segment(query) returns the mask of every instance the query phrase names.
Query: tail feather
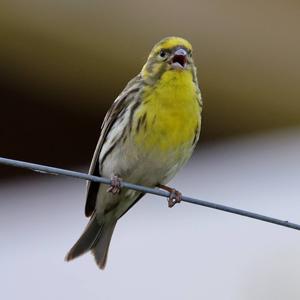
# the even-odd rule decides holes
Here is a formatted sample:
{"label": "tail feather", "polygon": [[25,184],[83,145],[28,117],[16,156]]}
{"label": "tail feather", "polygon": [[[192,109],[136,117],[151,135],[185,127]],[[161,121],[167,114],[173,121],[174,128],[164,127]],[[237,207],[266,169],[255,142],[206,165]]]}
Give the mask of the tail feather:
{"label": "tail feather", "polygon": [[94,256],[97,264],[100,268],[100,269],[104,269],[106,264],[109,247],[112,236],[116,223],[116,221],[111,223],[104,225],[98,240],[91,249]]}
{"label": "tail feather", "polygon": [[82,235],[70,250],[66,256],[64,260],[69,261],[85,253],[91,249],[95,242],[98,237],[99,233],[101,232],[101,228],[104,224],[99,224],[96,218],[96,217],[95,213],[91,218]]}
{"label": "tail feather", "polygon": [[95,214],[93,214],[85,230],[79,239],[66,255],[65,260],[68,261],[74,259],[90,250],[91,250],[95,257],[96,263],[101,269],[105,268],[109,246],[111,239],[116,223],[115,221],[108,223],[100,223],[97,219]]}

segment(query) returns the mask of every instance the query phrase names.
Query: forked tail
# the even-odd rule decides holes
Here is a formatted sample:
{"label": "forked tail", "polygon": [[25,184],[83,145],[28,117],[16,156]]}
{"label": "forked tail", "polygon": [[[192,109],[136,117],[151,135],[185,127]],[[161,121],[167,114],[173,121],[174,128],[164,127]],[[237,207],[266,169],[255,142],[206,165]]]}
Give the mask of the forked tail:
{"label": "forked tail", "polygon": [[109,247],[111,239],[116,223],[115,221],[108,223],[99,223],[96,217],[95,212],[91,217],[90,222],[89,222],[80,238],[70,250],[64,259],[67,261],[74,259],[90,250],[91,250],[95,258],[97,264],[101,269],[105,268],[107,257]]}

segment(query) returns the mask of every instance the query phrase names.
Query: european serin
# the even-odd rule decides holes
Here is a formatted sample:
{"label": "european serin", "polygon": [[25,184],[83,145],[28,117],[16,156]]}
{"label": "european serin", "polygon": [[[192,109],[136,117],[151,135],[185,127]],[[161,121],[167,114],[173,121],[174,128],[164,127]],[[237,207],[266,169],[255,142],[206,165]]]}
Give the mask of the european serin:
{"label": "european serin", "polygon": [[189,159],[199,138],[201,122],[202,101],[196,75],[196,70],[192,56],[192,45],[184,39],[177,37],[168,37],[156,44],[152,50],[145,65],[139,75],[132,79],[113,103],[102,124],[100,136],[90,167],[89,174],[100,176],[111,177],[113,182],[108,194],[105,185],[93,182],[87,184],[87,197],[85,209],[85,215],[91,219],[82,235],[66,256],[66,260],[71,260],[90,250],[95,256],[96,262],[101,269],[105,267],[109,245],[117,220],[127,212],[144,194],[136,191],[125,189],[120,189],[120,177],[129,182],[152,187],[160,187],[172,192],[169,201],[170,207],[180,200],[180,192],[163,185],[172,179],[177,172]]}

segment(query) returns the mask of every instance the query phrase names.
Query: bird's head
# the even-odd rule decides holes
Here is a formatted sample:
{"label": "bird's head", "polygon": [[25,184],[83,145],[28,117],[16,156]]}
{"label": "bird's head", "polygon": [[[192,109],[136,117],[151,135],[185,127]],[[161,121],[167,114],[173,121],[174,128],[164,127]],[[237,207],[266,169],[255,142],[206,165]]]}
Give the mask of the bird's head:
{"label": "bird's head", "polygon": [[192,56],[192,47],[190,43],[186,40],[182,38],[178,37],[167,37],[156,44],[151,51],[147,61],[143,68],[141,73],[144,79],[159,79],[164,73],[168,71],[177,72],[192,72],[194,76],[196,72]]}

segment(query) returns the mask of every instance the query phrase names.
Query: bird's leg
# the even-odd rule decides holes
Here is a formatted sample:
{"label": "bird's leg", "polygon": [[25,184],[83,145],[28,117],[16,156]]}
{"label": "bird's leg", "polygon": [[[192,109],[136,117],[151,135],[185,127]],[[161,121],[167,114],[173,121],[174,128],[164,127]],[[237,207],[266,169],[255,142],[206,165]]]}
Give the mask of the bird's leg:
{"label": "bird's leg", "polygon": [[176,203],[180,203],[181,202],[182,194],[180,192],[173,188],[160,184],[157,185],[157,186],[162,189],[166,190],[166,191],[170,192],[170,194],[168,198],[168,205],[170,208],[174,206]]}
{"label": "bird's leg", "polygon": [[110,186],[107,190],[107,192],[109,192],[113,194],[113,195],[118,194],[120,193],[122,186],[122,179],[119,177],[115,175],[111,177],[111,182]]}

